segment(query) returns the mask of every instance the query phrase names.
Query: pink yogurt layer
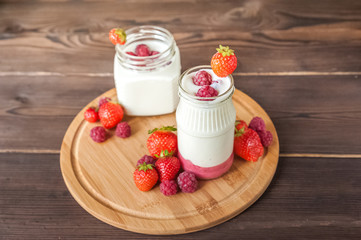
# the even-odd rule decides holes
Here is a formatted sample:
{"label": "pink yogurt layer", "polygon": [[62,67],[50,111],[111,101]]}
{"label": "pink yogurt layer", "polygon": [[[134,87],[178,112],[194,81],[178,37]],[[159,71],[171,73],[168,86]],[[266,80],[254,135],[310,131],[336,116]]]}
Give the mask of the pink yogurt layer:
{"label": "pink yogurt layer", "polygon": [[198,178],[203,179],[213,179],[219,177],[228,171],[232,165],[234,157],[233,152],[231,155],[227,160],[220,164],[212,167],[201,167],[193,164],[190,160],[184,159],[180,153],[179,151],[178,154],[178,158],[180,159],[182,167],[185,171],[188,171],[194,173]]}

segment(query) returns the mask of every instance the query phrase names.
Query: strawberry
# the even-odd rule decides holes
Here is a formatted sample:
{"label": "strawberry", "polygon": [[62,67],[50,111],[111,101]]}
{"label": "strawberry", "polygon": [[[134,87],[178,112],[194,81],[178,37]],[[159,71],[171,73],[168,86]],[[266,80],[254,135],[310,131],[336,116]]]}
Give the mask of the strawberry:
{"label": "strawberry", "polygon": [[122,107],[118,104],[112,102],[108,102],[100,106],[99,113],[99,117],[102,125],[107,129],[109,129],[115,127],[123,118],[124,113]]}
{"label": "strawberry", "polygon": [[157,182],[159,177],[157,172],[153,165],[152,164],[148,164],[144,162],[143,164],[139,165],[139,167],[134,171],[133,176],[134,181],[137,188],[142,191],[148,191],[153,188],[153,187]]}
{"label": "strawberry", "polygon": [[219,77],[225,77],[233,73],[237,66],[237,59],[234,53],[234,50],[230,49],[228,48],[230,47],[224,47],[220,44],[218,49],[217,47],[218,52],[214,54],[211,60],[211,66],[214,73]]}
{"label": "strawberry", "polygon": [[239,156],[248,161],[250,161],[254,162],[258,160],[258,158],[262,156],[264,151],[263,146],[257,132],[251,129],[247,129],[244,127],[240,128],[242,129],[236,131],[234,141],[234,150],[235,154]]}
{"label": "strawberry", "polygon": [[115,45],[118,44],[122,45],[125,44],[126,40],[126,34],[124,30],[120,28],[114,28],[110,30],[109,34],[109,38],[111,42]]}
{"label": "strawberry", "polygon": [[95,121],[99,120],[99,116],[98,113],[94,107],[91,107],[87,109],[84,113],[84,119],[89,122],[92,123],[97,122]]}
{"label": "strawberry", "polygon": [[157,128],[156,128],[147,132],[152,135],[150,135],[147,140],[147,147],[151,156],[152,155],[154,158],[157,154],[158,157],[161,153],[161,151],[167,150],[169,153],[176,154],[177,150],[177,135],[176,135],[171,131],[176,131],[177,129],[171,126],[166,126],[168,127],[163,127],[159,129]]}
{"label": "strawberry", "polygon": [[156,156],[160,158],[156,161],[155,166],[159,174],[160,180],[162,183],[166,180],[172,180],[176,178],[176,176],[180,169],[180,162],[178,158],[173,156],[173,155],[166,150],[162,151],[160,156]]}
{"label": "strawberry", "polygon": [[239,130],[241,130],[244,126],[244,130],[247,130],[248,128],[247,123],[245,121],[241,120],[237,120],[235,123],[235,133]]}

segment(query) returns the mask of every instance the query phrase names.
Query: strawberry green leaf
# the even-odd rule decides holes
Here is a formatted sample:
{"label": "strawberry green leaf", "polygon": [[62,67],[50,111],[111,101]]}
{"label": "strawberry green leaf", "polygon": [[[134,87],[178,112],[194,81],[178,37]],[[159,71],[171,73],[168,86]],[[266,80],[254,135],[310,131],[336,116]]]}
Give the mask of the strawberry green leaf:
{"label": "strawberry green leaf", "polygon": [[219,52],[217,53],[221,53],[223,57],[228,56],[234,55],[234,50],[228,48],[230,47],[227,46],[225,47],[221,45],[218,46],[220,47],[215,49]]}
{"label": "strawberry green leaf", "polygon": [[176,130],[178,129],[173,126],[164,126],[162,127],[158,129],[159,128],[154,128],[153,130],[149,130],[148,133],[149,134],[151,134],[157,131],[178,131]]}

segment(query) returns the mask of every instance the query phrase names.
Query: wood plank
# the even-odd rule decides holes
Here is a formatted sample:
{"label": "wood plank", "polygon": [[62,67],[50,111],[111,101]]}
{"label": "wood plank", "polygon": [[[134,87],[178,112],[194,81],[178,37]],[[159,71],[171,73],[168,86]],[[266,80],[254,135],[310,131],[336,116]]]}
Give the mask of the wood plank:
{"label": "wood plank", "polygon": [[[361,154],[361,130],[360,126],[361,118],[361,96],[358,89],[361,89],[361,82],[358,76],[279,76],[255,76],[235,76],[236,87],[244,92],[257,101],[270,116],[274,123],[280,140],[280,154]],[[87,77],[73,76],[69,77],[53,76],[40,76],[36,77],[18,76],[0,77],[2,85],[0,89],[0,103],[2,107],[0,113],[0,148],[2,152],[13,151],[36,151],[43,152],[59,150],[63,137],[68,126],[77,113],[90,101],[114,86],[112,77]]]}
{"label": "wood plank", "polygon": [[361,53],[361,2],[356,0],[348,0],[339,5],[339,1],[315,2],[311,0],[290,2],[285,0],[259,1],[206,1],[128,1],[124,2],[108,1],[90,1],[85,4],[81,1],[37,2],[36,11],[32,2],[5,2],[0,9],[0,50],[2,57],[0,61],[0,72],[34,72],[77,73],[111,73],[114,50],[107,38],[107,33],[113,26],[122,26],[126,28],[147,24],[159,25],[168,29],[172,32],[180,48],[183,68],[185,69],[195,65],[208,63],[218,44],[230,45],[236,50],[240,64],[236,72],[277,72],[300,71],[333,72],[361,71],[360,59]]}
{"label": "wood plank", "polygon": [[361,233],[361,223],[359,219],[361,208],[361,159],[345,159],[281,158],[276,174],[270,186],[263,196],[252,206],[241,214],[221,225],[200,232],[175,236],[150,236],[129,232],[109,226],[94,218],[79,206],[69,193],[62,179],[59,164],[59,155],[55,154],[0,154],[0,228],[1,236],[5,239],[112,239],[116,238],[131,239],[237,239],[241,236],[246,239],[262,239],[266,237],[270,239],[358,239]]}

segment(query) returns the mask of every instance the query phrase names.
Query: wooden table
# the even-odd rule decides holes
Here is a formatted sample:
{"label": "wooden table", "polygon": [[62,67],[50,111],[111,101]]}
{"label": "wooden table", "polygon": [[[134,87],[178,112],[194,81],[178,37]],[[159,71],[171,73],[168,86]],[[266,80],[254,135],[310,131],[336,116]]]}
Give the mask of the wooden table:
{"label": "wooden table", "polygon": [[[361,232],[361,0],[330,1],[297,0],[215,1],[208,0],[124,1],[84,1],[58,0],[40,1],[2,0],[0,6],[0,239],[360,239]],[[196,65],[208,63],[218,44],[229,45],[237,52],[239,64],[234,75],[236,87],[255,99],[270,115],[278,131],[280,142],[280,156],[278,170],[269,188],[259,200],[243,213],[221,225],[195,233],[173,236],[148,236],[117,229],[98,220],[82,209],[69,193],[64,183],[59,166],[59,154],[61,142],[67,128],[74,116],[91,100],[114,86],[112,73],[114,49],[107,39],[107,32],[114,26],[130,27],[149,24],[165,27],[173,33],[181,52],[183,70]]]}

